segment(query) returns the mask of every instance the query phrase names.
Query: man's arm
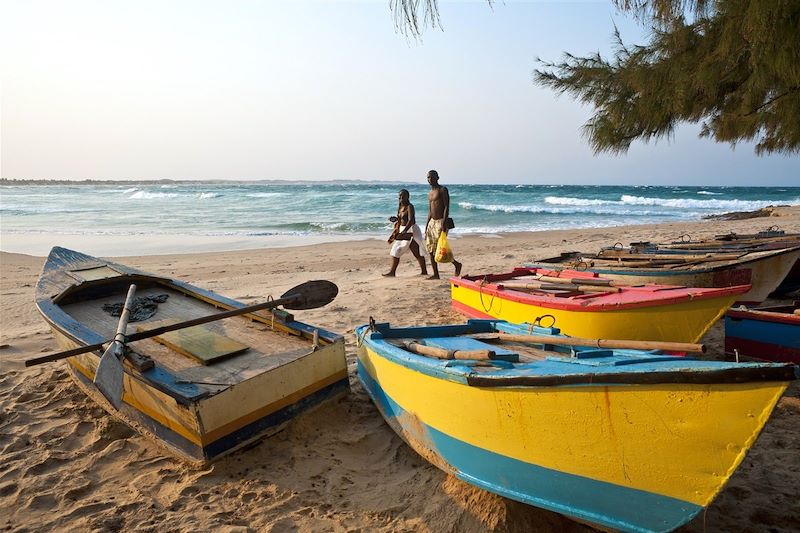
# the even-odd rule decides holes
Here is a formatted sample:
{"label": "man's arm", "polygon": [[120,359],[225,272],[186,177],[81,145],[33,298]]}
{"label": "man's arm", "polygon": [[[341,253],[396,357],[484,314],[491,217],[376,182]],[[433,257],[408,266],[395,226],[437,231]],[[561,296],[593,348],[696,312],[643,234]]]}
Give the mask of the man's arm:
{"label": "man's arm", "polygon": [[449,216],[449,202],[450,204],[449,192],[447,188],[443,186],[442,191],[442,199],[444,204],[443,219],[442,225],[444,233],[447,233],[446,221]]}

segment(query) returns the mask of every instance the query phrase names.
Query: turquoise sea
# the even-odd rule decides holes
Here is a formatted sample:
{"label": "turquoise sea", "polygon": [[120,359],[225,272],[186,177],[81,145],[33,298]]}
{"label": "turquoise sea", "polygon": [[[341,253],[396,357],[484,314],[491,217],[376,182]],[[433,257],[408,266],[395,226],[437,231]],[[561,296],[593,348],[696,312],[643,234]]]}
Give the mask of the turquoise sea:
{"label": "turquoise sea", "polygon": [[[360,237],[385,236],[390,228],[388,217],[396,212],[397,192],[402,187],[409,189],[422,223],[427,215],[427,185],[378,182],[250,182],[246,183],[218,182],[117,182],[107,183],[31,185],[27,184],[0,185],[0,229],[7,242],[16,242],[25,235],[79,235],[94,236],[159,235],[179,238],[195,236],[243,238],[265,236]],[[707,214],[749,210],[776,204],[800,205],[800,187],[583,186],[565,185],[474,185],[446,184],[450,191],[455,233],[491,234],[582,227],[597,227],[698,219]],[[10,248],[0,241],[2,250]]]}

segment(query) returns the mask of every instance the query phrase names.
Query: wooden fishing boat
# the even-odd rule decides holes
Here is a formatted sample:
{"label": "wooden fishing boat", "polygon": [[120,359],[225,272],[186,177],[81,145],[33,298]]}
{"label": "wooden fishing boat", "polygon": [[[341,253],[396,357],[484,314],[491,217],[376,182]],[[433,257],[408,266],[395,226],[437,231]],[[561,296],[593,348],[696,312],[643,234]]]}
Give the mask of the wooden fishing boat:
{"label": "wooden fishing boat", "polygon": [[558,270],[574,270],[594,272],[603,277],[622,282],[627,285],[650,284],[696,287],[728,287],[737,285],[750,284],[752,288],[736,300],[738,304],[754,305],[761,302],[780,285],[800,258],[800,245],[776,250],[748,251],[721,253],[707,252],[676,257],[671,254],[632,253],[627,250],[613,255],[606,250],[599,254],[571,252],[525,264],[528,267]]}
{"label": "wooden fishing boat", "polygon": [[[800,246],[800,233],[786,233],[774,226],[766,230],[753,234],[739,234],[733,233],[718,235],[711,239],[694,240],[686,235],[679,239],[668,243],[636,242],[630,243],[631,253],[669,254],[714,253],[729,254],[782,249]],[[798,259],[773,293],[778,294],[783,294],[800,289],[800,259]],[[611,254],[622,244],[618,243],[613,247],[604,249],[602,253]]]}
{"label": "wooden fishing boat", "polygon": [[800,363],[800,301],[791,305],[760,307],[749,309],[745,307],[730,309],[725,316],[725,353],[737,357],[741,356],[766,361]]}
{"label": "wooden fishing boat", "polygon": [[[326,399],[349,390],[343,337],[296,320],[286,311],[275,309],[265,313],[252,313],[128,343],[119,409],[104,399],[94,382],[103,349],[67,358],[69,372],[81,389],[113,414],[180,457],[189,461],[207,462],[281,429],[292,417]],[[245,308],[245,304],[175,279],[154,275],[56,246],[47,259],[36,288],[36,305],[63,349],[99,345],[113,337],[118,320],[103,308],[122,301],[131,284],[135,284],[142,303],[156,310],[152,317],[128,324],[128,330],[143,332],[157,326],[205,316],[225,308],[232,313]]]}
{"label": "wooden fishing boat", "polygon": [[[557,346],[565,338],[552,328],[532,328],[536,339],[547,336],[545,343],[506,342],[503,333],[516,334],[515,339],[525,339],[529,329],[503,322],[472,320],[463,325],[399,328],[382,323],[357,328],[358,377],[390,426],[419,454],[434,465],[468,483],[503,496],[606,528],[631,532],[669,531],[689,521],[712,501],[746,455],[790,380],[798,378],[798,366],[788,365],[702,361],[650,352]],[[451,358],[447,360],[421,355],[420,351]]]}
{"label": "wooden fishing boat", "polygon": [[450,278],[452,307],[466,316],[474,318],[496,318],[515,323],[534,323],[559,326],[565,334],[582,337],[687,342],[698,342],[710,327],[719,319],[738,297],[750,289],[749,285],[720,288],[694,288],[662,285],[618,286],[616,281],[599,277],[597,273],[568,270],[556,271],[540,268],[516,268],[512,272],[501,274],[470,275]]}

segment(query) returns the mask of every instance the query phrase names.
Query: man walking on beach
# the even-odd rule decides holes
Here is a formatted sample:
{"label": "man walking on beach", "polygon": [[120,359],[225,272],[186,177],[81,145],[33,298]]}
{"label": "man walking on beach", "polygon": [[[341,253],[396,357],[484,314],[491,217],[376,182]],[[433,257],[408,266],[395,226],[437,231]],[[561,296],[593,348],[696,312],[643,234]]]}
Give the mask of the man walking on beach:
{"label": "man walking on beach", "polygon": [[[447,234],[448,229],[445,223],[449,216],[449,206],[450,202],[449,193],[447,188],[438,184],[439,176],[436,170],[428,171],[427,180],[432,190],[428,193],[429,207],[429,212],[425,232],[425,246],[431,257],[431,261],[433,273],[428,279],[439,279],[438,265],[435,259],[438,241],[441,233]],[[463,265],[454,259],[452,262],[455,268],[455,275],[459,276]]]}

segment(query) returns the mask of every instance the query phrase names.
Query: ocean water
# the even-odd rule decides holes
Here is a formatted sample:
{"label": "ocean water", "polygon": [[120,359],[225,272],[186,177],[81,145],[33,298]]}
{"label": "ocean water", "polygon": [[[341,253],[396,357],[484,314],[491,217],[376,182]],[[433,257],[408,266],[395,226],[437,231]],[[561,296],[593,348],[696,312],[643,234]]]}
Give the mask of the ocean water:
{"label": "ocean water", "polygon": [[[0,231],[19,240],[26,234],[106,236],[144,235],[181,237],[192,236],[249,238],[262,236],[363,237],[385,237],[392,227],[387,219],[396,212],[398,189],[409,188],[421,224],[427,217],[427,185],[377,182],[319,183],[230,183],[208,182],[174,183],[121,182],[110,184],[42,185],[0,185]],[[454,233],[493,234],[508,232],[607,226],[700,219],[704,215],[755,209],[769,205],[782,204],[800,205],[800,187],[579,186],[537,185],[471,185],[447,184],[451,195],[451,212],[456,224]]]}

